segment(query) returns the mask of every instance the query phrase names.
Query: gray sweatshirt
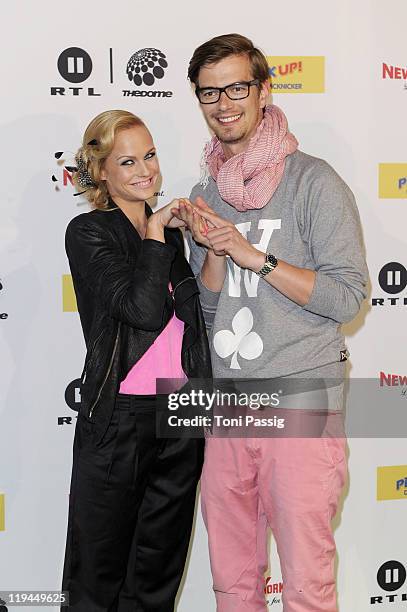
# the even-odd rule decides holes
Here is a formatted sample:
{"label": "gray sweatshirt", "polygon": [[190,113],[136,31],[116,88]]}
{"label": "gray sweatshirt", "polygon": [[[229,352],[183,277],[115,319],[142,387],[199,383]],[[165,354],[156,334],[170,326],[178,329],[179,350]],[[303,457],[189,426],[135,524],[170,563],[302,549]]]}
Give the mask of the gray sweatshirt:
{"label": "gray sweatshirt", "polygon": [[227,256],[227,272],[221,293],[212,292],[201,283],[200,272],[207,250],[194,242],[189,232],[190,263],[199,285],[203,310],[208,330],[212,354],[214,378],[271,378],[291,375],[305,377],[343,377],[346,346],[340,327],[355,317],[366,294],[367,273],[359,214],[351,190],[325,161],[298,151],[287,157],[284,175],[273,197],[263,209],[240,212],[220,198],[215,181],[211,177],[206,188],[196,184],[191,193],[192,201],[199,195],[221,216],[235,224],[241,233],[257,248],[293,265],[316,271],[316,281],[309,302],[303,307],[286,297],[252,271],[239,267]]}

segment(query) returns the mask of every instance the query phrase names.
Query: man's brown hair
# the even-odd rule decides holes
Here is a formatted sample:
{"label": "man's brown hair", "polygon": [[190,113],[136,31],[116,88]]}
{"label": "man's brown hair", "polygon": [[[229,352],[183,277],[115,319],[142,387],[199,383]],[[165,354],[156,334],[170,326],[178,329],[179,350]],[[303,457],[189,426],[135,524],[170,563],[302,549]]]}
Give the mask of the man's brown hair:
{"label": "man's brown hair", "polygon": [[199,46],[194,52],[189,64],[188,71],[188,77],[192,83],[199,87],[198,78],[200,69],[204,66],[215,63],[232,55],[244,55],[249,58],[253,79],[257,79],[262,83],[269,79],[269,68],[267,60],[263,53],[253,45],[251,40],[237,33],[233,33],[215,37]]}

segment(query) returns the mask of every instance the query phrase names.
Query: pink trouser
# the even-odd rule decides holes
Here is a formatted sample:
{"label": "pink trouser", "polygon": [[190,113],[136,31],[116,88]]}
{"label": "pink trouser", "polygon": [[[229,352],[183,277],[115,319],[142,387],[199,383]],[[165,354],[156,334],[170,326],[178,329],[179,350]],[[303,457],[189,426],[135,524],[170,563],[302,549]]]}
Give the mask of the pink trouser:
{"label": "pink trouser", "polygon": [[284,586],[282,599],[284,612],[337,612],[336,591],[334,572],[335,544],[331,525],[347,475],[346,442],[345,437],[299,438],[221,438],[208,435],[206,442],[205,460],[201,482],[202,510],[208,533],[211,565],[218,612],[262,612],[266,610],[264,591],[264,573],[268,566],[267,541],[267,526],[272,528],[279,556]]}

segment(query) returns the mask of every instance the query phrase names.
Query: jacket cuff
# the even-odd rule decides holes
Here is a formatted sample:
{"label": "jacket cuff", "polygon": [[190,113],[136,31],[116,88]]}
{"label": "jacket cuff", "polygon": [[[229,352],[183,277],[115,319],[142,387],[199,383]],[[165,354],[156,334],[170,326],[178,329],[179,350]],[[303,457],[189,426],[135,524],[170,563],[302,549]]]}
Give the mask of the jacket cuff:
{"label": "jacket cuff", "polygon": [[152,239],[143,239],[141,254],[143,268],[149,272],[157,270],[157,267],[170,266],[175,258],[177,251],[175,246]]}

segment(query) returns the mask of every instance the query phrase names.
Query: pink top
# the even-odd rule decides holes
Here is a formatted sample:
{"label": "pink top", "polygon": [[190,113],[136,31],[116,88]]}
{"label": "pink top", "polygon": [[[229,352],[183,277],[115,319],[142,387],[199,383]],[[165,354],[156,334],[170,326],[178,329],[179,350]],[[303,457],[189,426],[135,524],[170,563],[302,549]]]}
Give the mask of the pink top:
{"label": "pink top", "polygon": [[177,388],[180,388],[187,378],[182,368],[181,361],[181,351],[184,327],[184,323],[178,319],[174,313],[167,325],[147,351],[140,359],[130,370],[125,378],[120,385],[119,392],[123,394],[144,395],[151,395],[156,394],[156,379],[160,378],[173,379],[179,379],[173,382]]}

